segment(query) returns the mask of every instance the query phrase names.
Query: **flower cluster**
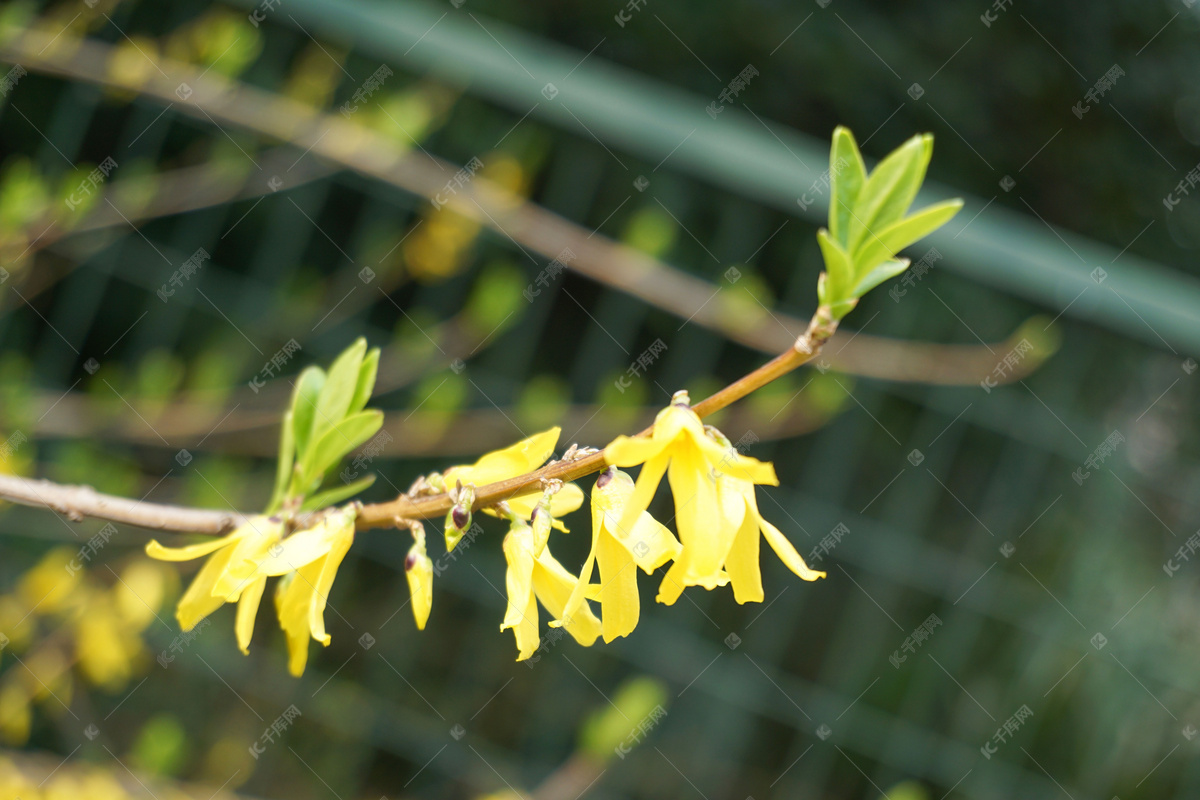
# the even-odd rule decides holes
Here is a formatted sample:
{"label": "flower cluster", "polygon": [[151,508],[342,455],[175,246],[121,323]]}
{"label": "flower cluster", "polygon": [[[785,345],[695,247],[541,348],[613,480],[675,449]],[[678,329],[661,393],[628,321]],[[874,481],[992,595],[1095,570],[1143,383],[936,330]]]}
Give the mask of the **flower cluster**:
{"label": "flower cluster", "polygon": [[[561,627],[585,647],[601,636],[607,642],[632,633],[640,618],[637,569],[650,573],[669,563],[656,596],[659,602],[673,605],[686,586],[717,587],[731,584],[737,603],[760,602],[764,597],[759,564],[760,534],[792,572],[811,582],[826,574],[810,569],[783,533],[759,514],[754,485],[778,485],[773,465],[740,454],[719,431],[702,423],[682,391],[658,416],[649,435],[616,438],[603,452],[609,467],[599,474],[591,493],[592,539],[590,552],[578,576],[568,572],[549,551],[550,530],[567,531],[558,518],[581,507],[584,493],[575,485],[548,483],[540,494],[525,495],[485,509],[486,513],[508,518],[510,527],[502,545],[507,564],[508,605],[501,628],[514,630],[519,661],[530,657],[539,648],[538,603],[551,615],[550,627]],[[473,497],[473,485],[500,481],[535,470],[551,456],[561,431],[556,427],[486,456],[473,465],[450,468],[441,478],[447,486],[453,482],[458,495]],[[674,496],[677,536],[647,512],[647,508],[665,475]],[[457,504],[447,517],[447,548],[452,548],[469,522],[469,504]],[[636,481],[618,467],[642,466]],[[597,618],[589,601],[598,601],[600,614]]]}
{"label": "flower cluster", "polygon": [[165,547],[151,539],[145,550],[153,559],[183,561],[209,556],[177,605],[176,618],[185,632],[226,603],[237,603],[235,634],[239,648],[247,654],[257,613],[268,577],[281,577],[275,587],[275,606],[280,625],[287,637],[290,673],[297,676],[303,673],[307,660],[309,636],[327,646],[331,641],[324,624],[324,612],[336,572],[354,540],[356,507],[352,505],[328,511],[311,527],[283,536],[285,525],[282,517],[251,517],[229,534],[209,542],[175,548]]}

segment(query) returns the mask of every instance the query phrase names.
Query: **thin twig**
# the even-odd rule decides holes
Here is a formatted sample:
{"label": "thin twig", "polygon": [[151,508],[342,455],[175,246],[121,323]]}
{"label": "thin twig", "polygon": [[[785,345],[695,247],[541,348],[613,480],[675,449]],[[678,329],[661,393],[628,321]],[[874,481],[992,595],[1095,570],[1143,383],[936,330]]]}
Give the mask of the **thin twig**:
{"label": "thin twig", "polygon": [[62,514],[76,522],[89,518],[102,519],[157,530],[199,533],[217,535],[229,531],[246,517],[239,512],[210,510],[144,502],[98,493],[90,486],[58,484],[47,480],[30,479],[11,475],[0,475],[0,498],[26,506],[47,508]]}

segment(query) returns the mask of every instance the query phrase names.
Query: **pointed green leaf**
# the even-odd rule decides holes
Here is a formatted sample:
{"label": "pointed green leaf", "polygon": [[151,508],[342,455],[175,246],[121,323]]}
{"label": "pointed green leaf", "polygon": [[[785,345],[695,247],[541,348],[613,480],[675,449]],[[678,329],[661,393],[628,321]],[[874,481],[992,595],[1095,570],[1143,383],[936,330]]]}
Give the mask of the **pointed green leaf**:
{"label": "pointed green leaf", "polygon": [[871,173],[859,196],[850,221],[846,248],[853,253],[890,224],[902,218],[923,181],[930,146],[927,142],[928,135],[919,135],[911,138],[881,161]]}
{"label": "pointed green leaf", "polygon": [[379,347],[369,351],[364,358],[360,367],[354,395],[349,407],[350,414],[361,410],[366,406],[374,389],[378,367],[380,354]]}
{"label": "pointed green leaf", "polygon": [[878,265],[891,258],[906,247],[923,238],[942,226],[957,214],[963,204],[962,199],[954,199],[925,207],[883,229],[877,236],[868,238],[854,258],[856,275],[859,279],[874,270]]}
{"label": "pointed green leaf", "polygon": [[853,291],[853,296],[857,298],[861,297],[869,291],[885,281],[902,274],[911,265],[909,259],[899,259],[886,261],[878,265],[859,281]]}
{"label": "pointed green leaf", "polygon": [[344,485],[331,488],[317,493],[308,498],[301,506],[300,511],[304,512],[313,511],[337,504],[358,494],[375,483],[376,476],[372,473],[360,479]]}
{"label": "pointed green leaf", "polygon": [[347,414],[356,392],[360,371],[366,348],[366,340],[360,337],[336,359],[330,368],[316,405],[316,412],[313,419],[313,440],[318,440],[333,426],[339,423]]}
{"label": "pointed green leaf", "polygon": [[825,297],[823,303],[830,304],[847,298],[854,278],[853,267],[843,247],[831,238],[828,231],[823,228],[818,231],[818,240],[825,263],[827,279],[824,288]]}
{"label": "pointed green leaf", "polygon": [[325,372],[320,367],[310,366],[301,372],[294,387],[291,408],[293,419],[295,450],[298,459],[303,460],[311,437],[317,401],[326,380]]}
{"label": "pointed green leaf", "polygon": [[865,164],[852,133],[845,127],[839,126],[834,130],[830,159],[831,190],[829,220],[830,236],[845,247],[852,212],[858,201],[861,190],[867,179]]}
{"label": "pointed green leaf", "polygon": [[309,491],[324,478],[325,474],[337,465],[343,457],[365,442],[379,430],[383,421],[383,412],[376,410],[369,410],[350,415],[337,424],[324,431],[319,438],[315,439],[305,460],[300,486],[301,491]]}
{"label": "pointed green leaf", "polygon": [[282,504],[289,479],[291,475],[295,452],[294,419],[293,411],[288,410],[284,415],[281,427],[280,443],[278,455],[276,480],[272,494],[266,510],[266,514],[272,514],[280,509]]}

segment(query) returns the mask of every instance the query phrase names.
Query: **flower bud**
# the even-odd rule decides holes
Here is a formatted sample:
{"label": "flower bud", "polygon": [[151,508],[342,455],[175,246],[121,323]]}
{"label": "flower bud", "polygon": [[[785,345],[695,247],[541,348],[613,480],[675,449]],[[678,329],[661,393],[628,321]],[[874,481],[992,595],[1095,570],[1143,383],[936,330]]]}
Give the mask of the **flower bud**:
{"label": "flower bud", "polygon": [[419,540],[413,544],[405,560],[405,571],[410,590],[414,619],[419,630],[423,630],[431,611],[432,597],[433,565],[426,553],[424,542]]}
{"label": "flower bud", "polygon": [[446,516],[444,524],[444,533],[447,551],[452,551],[472,524],[472,508],[475,498],[474,484],[469,484],[465,487],[459,487],[453,493],[456,501]]}
{"label": "flower bud", "polygon": [[549,511],[549,498],[544,496],[535,508],[532,515],[531,524],[533,538],[534,556],[539,555],[545,547],[548,542],[553,519]]}

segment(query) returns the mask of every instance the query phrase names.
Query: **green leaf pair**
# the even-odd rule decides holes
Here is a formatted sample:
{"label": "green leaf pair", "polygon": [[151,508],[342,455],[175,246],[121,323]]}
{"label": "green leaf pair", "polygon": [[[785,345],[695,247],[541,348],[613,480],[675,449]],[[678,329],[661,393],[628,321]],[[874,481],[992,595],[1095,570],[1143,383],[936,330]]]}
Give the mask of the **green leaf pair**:
{"label": "green leaf pair", "polygon": [[819,303],[829,306],[835,319],[839,319],[851,310],[865,293],[908,268],[909,260],[894,258],[898,252],[947,223],[963,205],[960,199],[941,202],[907,214],[924,180],[933,149],[933,135],[927,134],[914,136],[885,157],[869,175],[853,135],[847,128],[840,126],[834,130],[830,161],[830,182],[831,190],[829,226],[818,231],[818,240],[826,266],[818,281]]}
{"label": "green leaf pair", "polygon": [[328,473],[336,468],[344,457],[372,437],[382,426],[383,412],[376,410],[363,410],[374,388],[380,353],[378,348],[368,351],[366,340],[361,337],[338,357],[327,372],[316,366],[307,367],[297,378],[289,410],[284,414],[275,487],[266,513],[275,513],[287,503],[301,498],[300,511],[313,510],[338,503],[373,484],[374,476],[370,475],[355,482],[318,492]]}

